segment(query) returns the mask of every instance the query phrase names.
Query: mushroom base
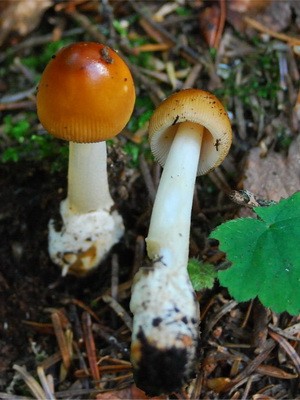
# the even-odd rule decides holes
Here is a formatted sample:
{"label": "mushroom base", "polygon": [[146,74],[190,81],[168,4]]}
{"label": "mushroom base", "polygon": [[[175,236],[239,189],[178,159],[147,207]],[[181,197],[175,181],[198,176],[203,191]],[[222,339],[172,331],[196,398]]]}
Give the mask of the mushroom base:
{"label": "mushroom base", "polygon": [[131,359],[134,369],[135,383],[149,395],[167,394],[175,391],[179,391],[189,378],[193,370],[198,341],[200,316],[199,306],[186,269],[166,265],[162,259],[157,259],[152,266],[141,268],[134,278],[130,308],[134,315],[131,352]]}
{"label": "mushroom base", "polygon": [[60,203],[60,212],[62,219],[62,226],[60,230],[56,229],[54,220],[49,220],[49,242],[48,249],[51,260],[61,268],[63,276],[69,273],[79,276],[84,276],[90,272],[100,264],[110,250],[112,246],[118,242],[124,233],[124,227],[122,218],[117,212],[103,209],[84,214],[73,214],[70,210],[67,198]]}

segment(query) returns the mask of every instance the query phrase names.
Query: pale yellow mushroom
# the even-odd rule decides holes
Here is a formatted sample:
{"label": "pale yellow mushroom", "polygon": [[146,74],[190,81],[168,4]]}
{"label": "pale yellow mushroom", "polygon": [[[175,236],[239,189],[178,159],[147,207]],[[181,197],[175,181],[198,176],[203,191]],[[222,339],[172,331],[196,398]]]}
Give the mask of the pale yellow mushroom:
{"label": "pale yellow mushroom", "polygon": [[154,112],[149,124],[149,139],[151,148],[156,160],[164,167],[153,207],[148,235],[146,241],[148,255],[151,261],[151,266],[141,268],[135,277],[130,307],[134,315],[131,355],[137,385],[151,395],[174,392],[180,389],[191,373],[195,357],[198,338],[200,313],[193,289],[187,273],[191,212],[195,181],[197,175],[205,174],[219,165],[228,153],[232,139],[231,125],[225,109],[220,102],[213,94],[197,89],[188,89],[176,93],[167,98]]}

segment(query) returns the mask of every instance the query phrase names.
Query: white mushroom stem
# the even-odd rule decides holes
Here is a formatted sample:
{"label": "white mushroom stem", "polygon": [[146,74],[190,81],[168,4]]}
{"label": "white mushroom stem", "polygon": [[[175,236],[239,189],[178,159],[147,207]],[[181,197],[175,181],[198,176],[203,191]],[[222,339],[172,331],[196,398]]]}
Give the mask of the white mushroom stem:
{"label": "white mushroom stem", "polygon": [[199,328],[199,307],[187,271],[191,212],[194,188],[200,154],[203,131],[203,126],[194,123],[184,122],[179,124],[163,170],[153,209],[148,236],[146,240],[148,255],[152,262],[150,267],[141,267],[134,279],[130,308],[134,315],[133,324],[131,352],[131,360],[134,367],[134,375],[137,386],[146,391],[149,395],[178,391],[191,374],[195,358]]}
{"label": "white mushroom stem", "polygon": [[109,190],[107,172],[106,142],[81,144],[70,142],[68,184],[68,191],[67,198],[60,203],[60,213],[62,221],[60,230],[57,230],[55,220],[49,220],[49,253],[53,262],[62,268],[62,276],[69,272],[77,275],[85,275],[98,265],[105,258],[111,247],[119,241],[124,232],[123,220],[116,210],[112,210],[113,202]]}
{"label": "white mushroom stem", "polygon": [[166,161],[160,181],[153,208],[150,224],[148,236],[146,240],[148,255],[151,260],[162,256],[164,264],[174,267],[187,265],[189,244],[191,211],[192,205],[195,182],[200,155],[203,130],[201,125],[189,122],[184,122],[179,125]]}
{"label": "white mushroom stem", "polygon": [[78,143],[70,142],[69,149],[68,193],[69,206],[72,212],[82,214],[100,209],[109,210],[113,204],[108,185],[107,168],[106,141],[95,143]]}

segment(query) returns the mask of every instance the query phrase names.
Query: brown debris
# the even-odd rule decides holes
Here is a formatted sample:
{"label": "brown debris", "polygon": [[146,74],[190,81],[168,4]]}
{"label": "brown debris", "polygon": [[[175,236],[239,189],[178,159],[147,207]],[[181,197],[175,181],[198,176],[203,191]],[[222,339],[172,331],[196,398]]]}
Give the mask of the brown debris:
{"label": "brown debris", "polygon": [[0,17],[0,46],[2,45],[8,36],[12,33],[18,33],[18,35],[23,36],[27,35],[30,32],[37,26],[40,21],[42,16],[46,9],[50,7],[52,3],[51,0],[40,0],[36,2],[29,0],[18,0],[10,1],[4,0],[6,1],[1,2]]}
{"label": "brown debris", "polygon": [[244,188],[254,193],[258,196],[270,200],[278,201],[282,198],[285,198],[296,192],[300,187],[300,136],[299,134],[291,144],[288,153],[286,157],[282,154],[270,150],[265,157],[261,155],[261,150],[258,148],[252,148],[248,157],[245,172],[245,178],[243,182]]}

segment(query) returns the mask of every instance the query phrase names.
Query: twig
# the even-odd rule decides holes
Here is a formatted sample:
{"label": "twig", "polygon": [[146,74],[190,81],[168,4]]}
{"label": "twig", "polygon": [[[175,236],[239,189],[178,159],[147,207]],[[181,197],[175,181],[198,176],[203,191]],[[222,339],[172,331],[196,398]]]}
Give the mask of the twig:
{"label": "twig", "polygon": [[248,364],[246,368],[237,376],[232,380],[232,384],[234,385],[242,380],[246,378],[255,371],[258,366],[264,361],[273,349],[275,346],[275,342],[271,339],[270,339],[265,343],[264,348],[258,356]]}
{"label": "twig", "polygon": [[142,264],[143,260],[144,260],[145,244],[145,240],[143,236],[139,235],[136,239],[134,255],[133,268],[132,266],[131,277],[133,278]]}
{"label": "twig", "polygon": [[113,23],[114,17],[113,12],[113,8],[110,4],[108,0],[101,0],[102,6],[102,13],[103,19],[108,21],[109,33],[107,41],[107,43],[109,46],[114,48],[116,46],[117,38],[116,32]]}
{"label": "twig", "polygon": [[215,37],[215,39],[213,45],[214,48],[218,48],[221,40],[225,24],[226,16],[226,5],[225,0],[219,0],[220,8],[220,17],[218,23],[217,31]]}
{"label": "twig", "polygon": [[142,45],[133,48],[133,50],[134,54],[138,54],[142,52],[157,52],[166,51],[170,49],[171,47],[169,44],[165,43],[158,43],[156,44],[150,43]]}
{"label": "twig", "polygon": [[182,89],[185,89],[193,87],[198,78],[200,73],[202,69],[202,65],[200,63],[196,63],[192,68],[184,83],[182,87]]}
{"label": "twig", "polygon": [[42,385],[44,391],[46,395],[46,399],[49,400],[55,400],[55,397],[52,390],[49,385],[49,383],[46,377],[43,367],[39,366],[37,368],[37,374]]}
{"label": "twig", "polygon": [[69,317],[70,322],[71,322],[74,334],[74,339],[80,343],[83,339],[83,333],[82,328],[78,314],[75,304],[70,304]]}
{"label": "twig", "polygon": [[32,400],[32,398],[31,397],[23,396],[19,396],[15,394],[10,394],[2,392],[0,392],[0,399],[3,400]]}
{"label": "twig", "polygon": [[111,273],[111,295],[117,302],[118,300],[118,295],[119,275],[119,265],[117,253],[112,255],[112,259],[111,266],[112,264]]}
{"label": "twig", "polygon": [[275,31],[271,29],[266,27],[266,26],[252,18],[246,16],[245,18],[244,16],[244,21],[250,26],[255,29],[272,37],[287,43],[292,46],[299,46],[300,44],[300,39],[295,37],[292,37],[282,33],[275,32]]}
{"label": "twig", "polygon": [[161,103],[160,102],[166,98],[166,95],[154,81],[150,80],[144,75],[141,72],[139,67],[133,64],[128,62],[125,57],[126,61],[130,68],[130,69],[135,77],[142,83],[149,92],[149,95],[155,106],[156,106]]}
{"label": "twig", "polygon": [[48,357],[39,364],[44,370],[47,370],[60,361],[61,361],[62,357],[61,352],[57,351],[57,352]]}
{"label": "twig", "polygon": [[253,305],[253,301],[252,299],[249,303],[249,304],[247,308],[246,314],[244,318],[242,325],[241,323],[241,328],[244,329],[246,327],[249,320]]}
{"label": "twig", "polygon": [[86,345],[87,356],[92,376],[96,386],[98,386],[100,379],[100,375],[97,363],[96,348],[93,335],[92,328],[91,316],[85,310],[82,314],[82,322],[84,337],[85,347]]}
{"label": "twig", "polygon": [[71,303],[76,305],[80,308],[86,311],[98,322],[100,322],[100,320],[96,313],[89,307],[82,302],[81,300],[75,299],[74,298],[70,300],[68,299],[64,300],[63,303],[66,304]]}
{"label": "twig", "polygon": [[75,340],[73,344],[74,350],[79,360],[79,365],[81,369],[82,372],[83,370],[85,375],[82,379],[81,384],[83,388],[88,389],[90,385],[88,379],[85,379],[90,376],[89,372],[88,367],[84,358],[77,343],[76,344]]}
{"label": "twig", "polygon": [[28,100],[30,101],[24,101],[9,103],[0,103],[0,111],[16,110],[23,109],[35,109],[36,107],[35,102]]}
{"label": "twig", "polygon": [[250,389],[253,383],[254,377],[255,376],[251,375],[250,376],[247,381],[245,389],[242,397],[241,400],[246,400],[250,397],[248,397]]}
{"label": "twig", "polygon": [[[113,373],[131,370],[132,368],[132,366],[129,362],[128,365],[99,365],[98,368],[102,373]],[[87,377],[90,375],[85,372],[87,371],[80,369],[82,370],[77,370],[75,373],[76,378],[82,379]]]}
{"label": "twig", "polygon": [[228,303],[221,307],[220,311],[211,318],[207,323],[204,330],[203,335],[204,338],[208,336],[208,335],[212,330],[212,329],[223,316],[228,313],[234,308],[236,307],[238,303],[236,301],[232,300],[231,299]]}
{"label": "twig", "polygon": [[269,314],[268,309],[261,304],[259,300],[255,299],[253,305],[254,303],[253,312],[253,321],[252,340],[254,347],[258,348],[258,352],[262,348],[267,338],[268,332],[267,327],[269,320]]}
{"label": "twig", "polygon": [[35,397],[38,400],[47,398],[46,394],[40,385],[34,378],[25,368],[18,365],[13,365],[13,369],[18,372],[31,392]]}
{"label": "twig", "polygon": [[164,39],[166,41],[171,44],[175,46],[176,45],[180,54],[189,61],[193,63],[201,63],[201,55],[194,51],[191,47],[184,45],[178,44],[178,39],[173,35],[166,29],[156,22],[149,16],[150,14],[148,10],[145,6],[142,6],[136,2],[132,0],[128,0],[131,6],[137,14],[141,15],[142,17],[146,19],[147,23],[157,30]]}
{"label": "twig", "polygon": [[280,328],[275,326],[271,324],[268,325],[271,330],[277,333],[283,337],[289,340],[296,341],[300,341],[300,337],[296,337],[292,335],[294,334],[298,334],[299,336],[300,330],[300,323],[298,323],[284,330],[280,329]]}
{"label": "twig", "polygon": [[2,97],[1,100],[1,104],[10,103],[15,103],[15,102],[30,98],[33,96],[36,90],[36,85],[24,91],[18,92],[13,94],[9,94]]}
{"label": "twig", "polygon": [[68,370],[71,364],[71,356],[70,349],[67,342],[62,326],[60,318],[58,313],[56,312],[55,312],[51,314],[51,319],[52,321],[55,334],[58,344],[62,357],[63,363],[66,369],[67,370]]}
{"label": "twig", "polygon": [[293,362],[297,371],[298,371],[298,374],[300,374],[300,358],[296,351],[295,350],[287,340],[278,334],[270,330],[269,329],[269,334],[275,341],[279,343],[280,347],[282,347],[284,350],[286,352]]}
{"label": "twig", "polygon": [[67,16],[68,15],[83,28],[96,40],[102,43],[106,43],[107,42],[107,38],[102,34],[94,24],[92,24],[88,17],[82,14],[75,10],[70,11],[72,12],[66,12]]}
{"label": "twig", "polygon": [[151,202],[154,203],[155,198],[156,194],[156,190],[150,171],[147,163],[143,154],[141,154],[139,158],[139,163],[141,171],[144,181],[148,191]]}
{"label": "twig", "polygon": [[[167,74],[162,72],[150,70],[142,67],[139,67],[139,71],[144,74],[154,78],[159,81],[165,83],[170,83],[170,81]],[[180,82],[179,80],[176,80],[176,85],[179,86]]]}
{"label": "twig", "polygon": [[[22,42],[13,46],[2,54],[0,56],[0,63],[1,63],[14,54],[18,53],[22,50],[29,48],[31,49],[33,47],[40,46],[53,41],[53,37],[52,32],[51,34],[47,34],[42,36],[38,36],[30,37]],[[81,35],[83,33],[83,29],[81,28],[75,28],[64,32],[62,36],[65,37],[72,37],[77,35]]]}
{"label": "twig", "polygon": [[250,208],[261,206],[268,206],[276,204],[276,202],[272,200],[267,200],[256,197],[256,195],[249,191],[245,189],[246,190],[238,190],[240,191],[233,190],[228,194],[229,198],[234,202],[240,205],[249,207]]}
{"label": "twig", "polygon": [[123,321],[130,331],[132,330],[132,319],[123,307],[114,299],[109,295],[103,295],[102,298],[103,301],[108,304]]}

